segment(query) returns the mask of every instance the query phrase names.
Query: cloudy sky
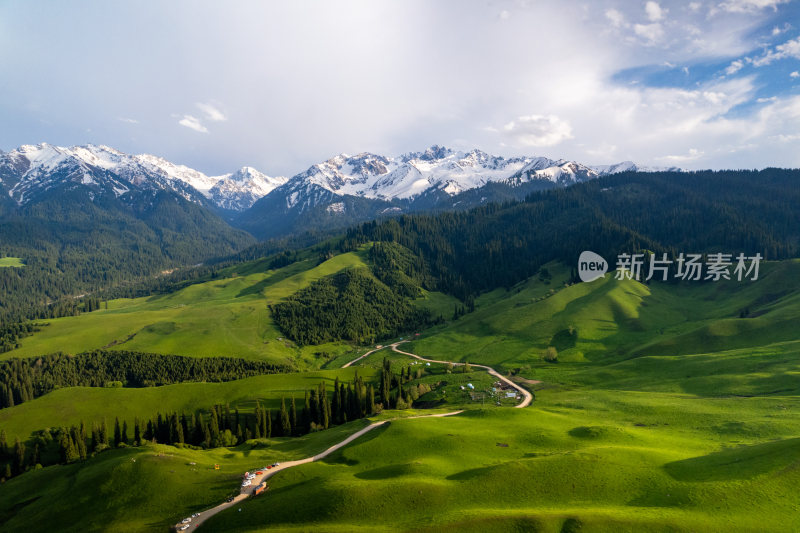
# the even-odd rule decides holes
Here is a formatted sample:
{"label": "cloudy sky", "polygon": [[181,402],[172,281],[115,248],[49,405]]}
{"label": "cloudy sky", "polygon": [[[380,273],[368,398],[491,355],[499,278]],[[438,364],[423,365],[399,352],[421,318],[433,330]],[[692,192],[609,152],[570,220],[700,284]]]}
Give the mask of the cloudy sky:
{"label": "cloudy sky", "polygon": [[541,155],[599,165],[631,159],[642,164],[696,168],[800,167],[800,0],[594,1],[506,1],[222,2],[5,1],[0,2],[0,149],[9,150],[23,144],[107,144],[128,153],[153,153],[211,174],[227,172],[246,164],[271,174],[294,174],[337,153],[373,152],[392,155],[440,144],[459,149],[479,148],[499,155]]}

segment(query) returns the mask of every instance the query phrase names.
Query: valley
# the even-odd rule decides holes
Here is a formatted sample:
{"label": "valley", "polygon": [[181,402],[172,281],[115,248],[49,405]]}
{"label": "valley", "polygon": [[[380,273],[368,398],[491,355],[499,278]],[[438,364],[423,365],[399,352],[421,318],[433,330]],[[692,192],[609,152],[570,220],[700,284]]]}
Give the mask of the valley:
{"label": "valley", "polygon": [[2,0],[0,9],[0,533],[800,533],[800,0],[394,1],[145,1],[135,2]]}
{"label": "valley", "polygon": [[[204,405],[228,405],[248,414],[256,402],[277,411],[282,399],[337,378],[347,383],[357,373],[367,381],[378,382],[382,361],[411,370],[418,354],[430,361],[456,361],[454,366],[434,362],[410,382],[432,386],[414,402],[427,409],[393,410],[300,437],[274,437],[206,450],[150,443],[102,452],[83,463],[50,466],[13,478],[0,487],[10,528],[20,529],[77,483],[86,498],[74,511],[93,518],[75,521],[77,529],[121,525],[137,530],[151,529],[127,510],[133,501],[119,493],[120,482],[139,495],[135,505],[163,527],[224,500],[235,489],[240,473],[261,463],[290,462],[314,455],[363,428],[375,426],[368,433],[313,463],[299,465],[269,479],[270,491],[204,519],[204,531],[290,531],[309,527],[348,531],[377,527],[388,531],[460,529],[503,532],[513,527],[550,531],[575,523],[591,530],[662,531],[665,523],[678,530],[716,531],[722,526],[739,530],[780,531],[797,526],[797,512],[789,495],[795,483],[795,439],[800,426],[798,339],[789,325],[800,311],[798,291],[792,284],[800,267],[796,260],[765,263],[758,284],[723,283],[673,286],[606,279],[591,283],[569,284],[569,269],[556,262],[545,265],[548,276],[533,276],[507,289],[494,289],[475,298],[475,310],[453,319],[449,313],[458,300],[425,290],[414,304],[449,316],[405,340],[369,350],[344,340],[324,345],[294,346],[270,320],[266,303],[278,303],[323,278],[350,268],[374,269],[368,246],[317,263],[301,254],[295,263],[272,270],[262,260],[225,268],[212,278],[164,295],[109,301],[109,308],[54,320],[3,357],[29,357],[59,347],[74,353],[101,348],[114,339],[136,334],[129,342],[107,348],[204,356],[225,355],[291,364],[301,372],[254,377],[223,383],[192,383],[140,388],[68,387],[0,411],[0,425],[10,442],[48,427],[119,417],[130,422],[160,412],[191,412]],[[463,391],[467,381],[483,392],[492,388],[480,365],[489,365],[536,397],[525,409],[510,409],[472,398]],[[41,475],[47,475],[49,489],[34,501],[24,499]],[[435,412],[465,411],[449,418],[423,419],[432,407]],[[557,349],[557,363],[541,358],[549,345]],[[737,504],[758,494],[762,503],[754,508]],[[213,311],[214,321],[197,320],[203,309]],[[96,513],[93,500],[109,501],[104,512]],[[262,313],[259,321],[237,317]],[[93,476],[109,480],[85,485]],[[180,327],[153,328],[168,321]],[[473,367],[462,375],[460,362]],[[149,490],[156,478],[160,490]]]}

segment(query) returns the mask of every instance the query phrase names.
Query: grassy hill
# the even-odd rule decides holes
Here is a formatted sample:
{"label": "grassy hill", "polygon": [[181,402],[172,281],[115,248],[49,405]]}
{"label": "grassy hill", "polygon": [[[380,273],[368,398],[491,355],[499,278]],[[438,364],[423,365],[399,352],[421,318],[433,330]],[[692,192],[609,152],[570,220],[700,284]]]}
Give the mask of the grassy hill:
{"label": "grassy hill", "polygon": [[[242,510],[221,512],[204,526],[213,531],[296,531],[313,529],[328,531],[561,531],[568,519],[576,519],[584,531],[788,531],[800,527],[793,494],[800,477],[797,437],[799,403],[796,398],[702,400],[688,396],[660,393],[563,391],[540,394],[535,409],[473,411],[448,419],[399,420],[323,461],[292,469],[272,479],[269,497],[244,502]],[[766,425],[765,417],[780,417]]]}
{"label": "grassy hill", "polygon": [[349,267],[364,265],[363,252],[353,252],[336,256],[320,264],[308,259],[272,271],[259,261],[223,271],[219,279],[194,284],[173,293],[133,299],[111,300],[107,308],[77,316],[49,320],[49,325],[32,337],[26,338],[19,349],[2,354],[1,358],[28,357],[59,351],[77,353],[99,348],[119,349],[193,356],[229,356],[257,359],[315,367],[320,365],[318,353],[336,354],[352,350],[349,346],[339,343],[322,346],[299,348],[285,338],[272,321],[266,306],[292,294],[315,280]]}
{"label": "grassy hill", "polygon": [[266,408],[279,409],[282,396],[289,400],[293,395],[301,404],[305,393],[324,381],[330,391],[337,376],[342,381],[352,381],[355,372],[367,379],[372,379],[374,372],[371,368],[354,368],[259,376],[223,383],[184,383],[159,387],[130,388],[76,387],[59,389],[40,397],[13,407],[0,410],[0,427],[6,431],[9,441],[13,442],[15,437],[26,438],[34,431],[45,428],[76,425],[83,421],[91,426],[92,421],[99,422],[104,419],[111,422],[117,417],[128,422],[131,428],[135,417],[151,419],[156,413],[180,412],[191,413],[201,408],[205,409],[217,404],[221,405],[230,404],[232,409],[238,407],[242,413],[251,413],[257,400]]}
{"label": "grassy hill", "polygon": [[[427,292],[415,303],[436,310],[449,321],[424,331],[403,348],[427,357],[487,364],[512,373],[536,390],[536,401],[529,409],[482,408],[461,398],[468,411],[453,418],[396,420],[320,462],[290,469],[273,478],[269,494],[222,513],[202,527],[211,531],[577,531],[763,531],[800,530],[795,494],[800,478],[800,336],[794,325],[800,316],[800,260],[766,263],[757,282],[649,284],[612,279],[567,286],[568,269],[551,262],[546,272],[508,289],[498,289],[477,297],[475,311],[451,321],[455,298]],[[77,351],[137,332],[123,348],[213,356],[237,337],[235,324],[241,324],[239,356],[326,365],[327,371],[255,377],[228,383],[187,383],[147,389],[67,388],[0,412],[0,424],[11,438],[44,427],[100,418],[150,416],[156,411],[189,410],[218,402],[250,407],[257,397],[274,409],[277,400],[338,376],[350,380],[356,369],[333,370],[354,356],[346,343],[300,349],[285,341],[268,319],[265,303],[279,301],[324,275],[364,263],[364,251],[343,254],[316,266],[309,260],[268,272],[257,262],[226,271],[218,278],[168,295],[110,302],[109,309],[55,321],[7,357],[62,345]],[[214,505],[236,488],[240,471],[267,461],[312,455],[361,426],[360,422],[294,439],[274,439],[251,450],[253,443],[202,452],[164,446],[106,451],[82,464],[50,467],[21,475],[0,487],[0,518],[12,532],[30,529],[47,509],[76,521],[75,530],[114,529],[141,531],[164,528],[189,513]],[[454,405],[465,379],[484,389],[492,384],[488,376],[449,374],[433,369],[424,382],[437,385]],[[358,364],[359,373],[371,378],[385,355],[397,363],[410,359],[382,350]],[[550,345],[558,350],[558,363],[543,362],[541,352]],[[68,494],[79,495],[73,507],[67,507]],[[223,473],[210,469],[215,462],[223,462]],[[174,321],[176,328],[151,326]]]}
{"label": "grassy hill", "polygon": [[[434,328],[410,346],[413,352],[432,357],[491,364],[537,379],[633,389],[684,390],[698,394],[796,392],[797,386],[789,376],[796,376],[800,369],[797,351],[800,334],[794,325],[800,318],[800,289],[795,280],[800,278],[800,261],[792,260],[765,264],[758,281],[645,285],[635,281],[619,281],[610,276],[594,282],[563,286],[567,276],[565,269],[549,265],[553,277],[549,284],[535,277],[507,291],[500,289],[476,299],[477,310],[444,326]],[[557,347],[559,364],[543,363],[541,354],[547,346]],[[737,390],[735,381],[748,386]]]}
{"label": "grassy hill", "polygon": [[[0,523],[3,531],[33,531],[41,529],[43,521],[57,520],[59,531],[167,531],[170,525],[191,514],[218,504],[237,491],[243,471],[274,462],[303,458],[340,440],[363,425],[364,421],[356,421],[326,431],[295,438],[279,438],[251,441],[234,448],[221,448],[205,451],[161,445],[111,450],[82,463],[53,466],[30,472],[6,482],[0,489]],[[219,470],[214,469],[215,464],[221,465]]]}

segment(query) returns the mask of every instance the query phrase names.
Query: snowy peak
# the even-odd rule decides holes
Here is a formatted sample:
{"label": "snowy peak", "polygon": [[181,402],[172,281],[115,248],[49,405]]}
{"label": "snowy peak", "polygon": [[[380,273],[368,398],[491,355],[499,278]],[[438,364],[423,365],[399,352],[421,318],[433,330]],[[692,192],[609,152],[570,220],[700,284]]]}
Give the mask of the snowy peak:
{"label": "snowy peak", "polygon": [[271,177],[251,167],[245,166],[231,174],[215,177],[216,182],[208,191],[207,196],[218,206],[224,209],[242,211],[253,205],[257,200],[289,180],[285,177]]}
{"label": "snowy peak", "polygon": [[206,196],[208,196],[208,191],[217,183],[218,178],[209,177],[203,173],[189,167],[182,165],[175,164],[163,158],[157,156],[146,154],[142,154],[133,157],[143,164],[147,165],[163,173],[172,180],[177,180],[189,185]]}
{"label": "snowy peak", "polygon": [[[642,169],[633,163],[625,162],[615,165],[591,167],[574,161],[525,156],[508,158],[489,154],[477,149],[465,152],[435,145],[422,151],[405,153],[395,157],[387,157],[365,152],[357,155],[340,154],[310,167],[276,188],[265,197],[271,200],[260,205],[298,213],[320,206],[338,205],[344,197],[355,197],[386,202],[400,201],[410,205],[418,200],[439,202],[464,192],[480,188],[490,183],[499,183],[515,189],[533,190],[551,186],[564,186],[623,171]],[[341,213],[338,209],[330,208],[326,213]]]}
{"label": "snowy peak", "polygon": [[124,200],[132,190],[151,191],[170,190],[191,202],[241,211],[250,207],[255,201],[287,181],[284,177],[269,177],[250,167],[245,167],[231,174],[213,177],[183,165],[179,165],[157,156],[147,154],[129,155],[107,146],[90,144],[68,148],[43,143],[36,145],[25,145],[6,153],[0,151],[0,181],[9,196],[20,206],[56,187],[87,187],[93,201],[98,195],[111,194]]}
{"label": "snowy peak", "polygon": [[349,195],[382,200],[409,199],[433,190],[439,190],[451,195],[482,186],[489,182],[507,182],[513,185],[529,179],[549,179],[555,182],[585,179],[598,175],[587,167],[571,168],[568,162],[551,160],[544,158],[519,157],[507,158],[491,155],[477,149],[467,152],[456,151],[445,147],[435,145],[421,152],[409,152],[393,158],[364,153],[353,156],[341,154],[316,165],[290,179],[283,188],[290,199],[287,203],[291,206],[299,195],[311,186],[319,187],[336,195]]}

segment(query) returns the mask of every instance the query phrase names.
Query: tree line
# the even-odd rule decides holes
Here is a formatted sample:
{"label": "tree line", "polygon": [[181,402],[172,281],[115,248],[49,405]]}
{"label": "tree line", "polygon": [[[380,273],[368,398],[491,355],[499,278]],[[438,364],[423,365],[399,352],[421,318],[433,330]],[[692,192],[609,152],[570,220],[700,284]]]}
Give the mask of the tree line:
{"label": "tree line", "polygon": [[11,407],[46,394],[56,388],[80,386],[101,387],[145,387],[187,382],[215,382],[230,381],[257,375],[287,372],[293,369],[286,365],[228,357],[209,357],[199,358],[183,356],[145,353],[132,351],[116,351],[97,350],[73,356],[61,352],[40,357],[23,359],[17,358],[0,361],[0,408]]}
{"label": "tree line", "polygon": [[628,173],[609,176],[568,187],[533,193],[523,202],[495,203],[460,212],[406,215],[391,220],[367,222],[350,229],[337,245],[340,251],[352,251],[365,243],[379,241],[401,245],[425,263],[418,269],[425,273],[423,287],[448,293],[464,301],[471,295],[503,287],[507,288],[536,274],[544,263],[555,260],[574,266],[582,250],[592,250],[609,259],[623,252],[632,253],[647,250],[675,257],[680,253],[760,253],[767,259],[795,258],[800,251],[800,213],[796,208],[800,200],[800,170],[766,169],[761,171],[723,171]]}
{"label": "tree line", "polygon": [[0,466],[0,477],[8,479],[38,465],[65,464],[81,460],[111,448],[159,443],[180,446],[192,446],[203,449],[234,446],[252,439],[299,436],[376,414],[384,407],[377,402],[373,384],[367,383],[356,373],[353,380],[345,385],[337,377],[330,394],[324,381],[315,388],[305,391],[304,398],[299,406],[293,395],[288,402],[284,396],[279,409],[274,412],[257,402],[253,412],[243,413],[237,408],[231,409],[230,405],[214,405],[209,410],[190,413],[157,413],[148,419],[135,418],[132,425],[116,416],[111,428],[104,419],[89,426],[82,421],[78,425],[40,430],[36,432],[27,444],[16,438],[13,445],[8,444],[5,430],[0,430]]}

